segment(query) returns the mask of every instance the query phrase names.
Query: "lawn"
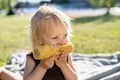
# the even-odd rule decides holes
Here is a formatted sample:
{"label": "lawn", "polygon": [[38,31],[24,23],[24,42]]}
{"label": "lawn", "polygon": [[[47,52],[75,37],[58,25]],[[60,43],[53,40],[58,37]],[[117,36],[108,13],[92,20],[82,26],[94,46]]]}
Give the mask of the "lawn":
{"label": "lawn", "polygon": [[[120,17],[116,16],[102,16],[88,17],[84,17],[78,16],[74,17],[70,16],[75,20],[72,20],[73,36],[71,39],[75,47],[75,51],[73,52],[78,53],[88,54],[97,53],[112,53],[120,50]],[[31,50],[31,44],[30,42],[28,28],[27,30],[26,26],[29,25],[30,20],[31,16],[29,15],[17,16],[19,15],[10,16],[0,15],[0,62],[0,66],[5,64],[8,60],[10,58],[11,54],[15,53],[16,51],[22,49],[27,50]]]}
{"label": "lawn", "polygon": [[119,17],[117,16],[98,16],[96,17],[79,17],[75,18],[75,20],[71,23],[73,24],[74,36],[72,39],[73,42],[75,46],[75,52],[84,53],[112,53],[118,51],[120,51],[120,25],[119,27],[120,23],[120,15]]}

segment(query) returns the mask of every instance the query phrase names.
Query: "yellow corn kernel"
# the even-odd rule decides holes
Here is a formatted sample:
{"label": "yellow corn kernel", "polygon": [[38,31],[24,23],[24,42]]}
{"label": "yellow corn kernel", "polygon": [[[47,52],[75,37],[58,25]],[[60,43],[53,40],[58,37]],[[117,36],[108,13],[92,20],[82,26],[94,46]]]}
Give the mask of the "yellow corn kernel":
{"label": "yellow corn kernel", "polygon": [[60,55],[62,51],[65,51],[67,53],[73,52],[74,51],[74,47],[73,47],[72,43],[65,43],[67,44],[56,46],[50,46],[48,45],[38,46],[34,49],[33,56],[36,60],[40,60],[48,58],[54,55]]}
{"label": "yellow corn kernel", "polygon": [[74,51],[74,47],[72,43],[66,43],[68,44],[61,45],[60,48],[61,51],[65,51],[67,53],[73,52]]}

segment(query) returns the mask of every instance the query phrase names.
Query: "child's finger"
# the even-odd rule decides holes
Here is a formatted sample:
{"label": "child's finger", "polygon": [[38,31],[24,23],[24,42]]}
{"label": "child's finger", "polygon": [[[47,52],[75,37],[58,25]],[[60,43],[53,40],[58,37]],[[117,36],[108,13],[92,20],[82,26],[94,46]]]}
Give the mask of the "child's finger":
{"label": "child's finger", "polygon": [[61,55],[62,57],[66,57],[68,55],[64,50]]}
{"label": "child's finger", "polygon": [[59,57],[55,55],[51,57],[51,60],[55,60]]}

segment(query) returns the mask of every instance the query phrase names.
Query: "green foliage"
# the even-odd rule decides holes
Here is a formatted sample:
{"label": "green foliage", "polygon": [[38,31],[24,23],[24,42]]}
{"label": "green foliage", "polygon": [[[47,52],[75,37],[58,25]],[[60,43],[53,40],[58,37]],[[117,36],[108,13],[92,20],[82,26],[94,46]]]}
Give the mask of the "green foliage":
{"label": "green foliage", "polygon": [[117,2],[117,0],[87,0],[95,7],[108,7],[106,8],[113,7]]}
{"label": "green foliage", "polygon": [[7,1],[7,0],[0,0],[0,9],[4,9],[8,7],[6,5]]}
{"label": "green foliage", "polygon": [[119,1],[117,0],[88,0],[93,6],[98,8],[99,7],[103,7],[107,8],[107,11],[105,15],[110,15],[110,8],[114,6],[115,6],[115,4]]}
{"label": "green foliage", "polygon": [[109,8],[114,6],[117,2],[117,0],[104,0],[104,5],[102,5]]}
{"label": "green foliage", "polygon": [[12,8],[13,7],[14,7],[17,1],[18,0],[0,0],[0,9],[7,9],[8,7],[8,1],[11,1],[11,3],[10,3]]}

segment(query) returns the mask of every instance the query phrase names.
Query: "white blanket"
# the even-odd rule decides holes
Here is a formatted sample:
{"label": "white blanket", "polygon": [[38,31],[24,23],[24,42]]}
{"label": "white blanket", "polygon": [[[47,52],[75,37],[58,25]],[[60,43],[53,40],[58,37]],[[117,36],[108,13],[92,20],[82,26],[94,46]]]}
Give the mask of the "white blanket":
{"label": "white blanket", "polygon": [[73,54],[73,60],[75,67],[76,70],[78,74],[79,78],[79,80],[120,80],[120,52],[114,52],[116,53],[108,54],[101,54],[103,53],[97,54],[86,55],[82,54]]}
{"label": "white blanket", "polygon": [[[120,80],[120,52],[114,52],[116,53],[106,54],[101,53],[97,54],[88,54],[90,55],[84,54],[74,54],[72,55],[73,59],[73,62],[76,70],[78,74],[79,80]],[[25,50],[21,50],[19,51],[18,51],[14,54],[12,55],[10,60],[9,63],[6,64],[5,68],[21,76],[22,77],[24,70],[26,59],[26,54],[29,52]]]}

